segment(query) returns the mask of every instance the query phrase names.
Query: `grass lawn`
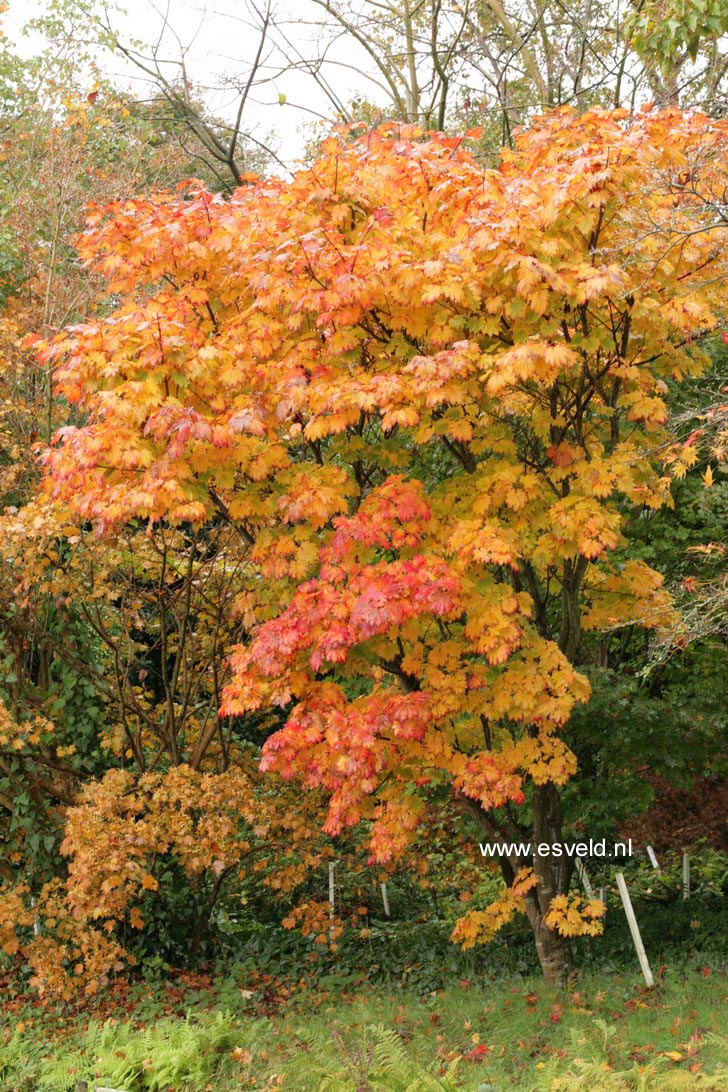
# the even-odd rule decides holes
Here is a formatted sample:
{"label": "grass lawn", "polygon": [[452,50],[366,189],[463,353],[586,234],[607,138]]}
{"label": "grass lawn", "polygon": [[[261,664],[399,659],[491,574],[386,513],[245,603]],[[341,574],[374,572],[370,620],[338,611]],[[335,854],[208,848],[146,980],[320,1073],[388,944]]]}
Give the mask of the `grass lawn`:
{"label": "grass lawn", "polygon": [[264,975],[213,982],[203,976],[179,975],[153,987],[119,987],[92,1013],[41,1009],[22,999],[4,1005],[0,1046],[0,1088],[12,1092],[53,1089],[74,1092],[78,1080],[136,1092],[143,1089],[205,1090],[266,1089],[414,1092],[421,1089],[507,1090],[696,1089],[728,1091],[728,1037],[724,1032],[728,982],[723,972],[706,968],[682,975],[672,969],[648,992],[635,974],[583,976],[569,992],[553,993],[537,979],[503,979],[490,983],[465,981],[424,996],[394,986],[389,989],[355,981],[324,982],[316,989],[278,981]]}

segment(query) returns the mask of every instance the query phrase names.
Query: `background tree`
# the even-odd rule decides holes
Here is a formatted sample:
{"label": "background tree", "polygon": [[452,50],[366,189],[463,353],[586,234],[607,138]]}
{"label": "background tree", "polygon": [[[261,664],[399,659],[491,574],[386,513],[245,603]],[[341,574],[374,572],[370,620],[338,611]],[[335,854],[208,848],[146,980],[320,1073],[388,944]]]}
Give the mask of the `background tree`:
{"label": "background tree", "polygon": [[[653,100],[658,106],[698,107],[718,117],[725,113],[728,65],[724,36],[728,30],[722,4],[683,0],[665,5],[650,0],[625,6],[610,0],[588,0],[567,6],[555,0],[468,0],[464,3],[432,2],[350,3],[346,0],[311,0],[306,11],[291,23],[283,10],[253,4],[224,13],[239,29],[248,57],[237,66],[227,58],[224,74],[199,94],[203,102],[223,89],[236,100],[226,123],[215,121],[193,95],[189,72],[191,44],[182,40],[173,15],[164,20],[156,46],[126,42],[120,17],[109,11],[102,20],[107,41],[136,65],[167,103],[178,125],[185,126],[199,154],[213,168],[238,185],[250,157],[242,146],[256,140],[253,118],[258,104],[278,105],[288,125],[294,115],[346,122],[394,120],[450,131],[477,125],[484,128],[482,151],[493,163],[502,144],[511,144],[513,131],[558,106],[569,105],[580,111],[597,106],[634,108]],[[312,100],[301,93],[301,77],[311,80]],[[276,162],[269,139],[262,138],[271,162]]]}
{"label": "background tree", "polygon": [[[74,243],[85,219],[85,203],[176,184],[189,168],[177,145],[150,123],[96,71],[83,14],[75,5],[56,5],[32,27],[44,44],[40,52],[26,60],[6,48],[2,60],[0,205],[3,246],[2,316],[0,320],[0,490],[3,549],[0,561],[0,654],[4,666],[0,692],[3,725],[0,740],[0,836],[5,881],[25,883],[27,897],[37,897],[46,882],[65,873],[58,856],[65,814],[88,777],[103,775],[109,763],[104,708],[124,707],[125,681],[135,666],[133,644],[123,648],[129,660],[101,639],[94,610],[102,596],[108,606],[116,600],[111,585],[127,576],[120,557],[65,517],[36,502],[39,473],[34,447],[75,416],[66,403],[54,395],[50,377],[26,342],[28,332],[51,337],[62,325],[94,312],[100,283],[81,268]],[[127,603],[107,625],[123,638]],[[161,587],[155,604],[170,609]]]}

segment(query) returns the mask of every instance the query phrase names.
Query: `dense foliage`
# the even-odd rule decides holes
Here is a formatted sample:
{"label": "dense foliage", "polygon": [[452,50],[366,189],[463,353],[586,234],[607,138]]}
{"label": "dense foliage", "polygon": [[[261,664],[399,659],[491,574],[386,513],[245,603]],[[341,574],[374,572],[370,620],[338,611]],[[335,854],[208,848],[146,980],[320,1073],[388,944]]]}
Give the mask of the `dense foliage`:
{"label": "dense foliage", "polygon": [[[131,966],[201,961],[296,927],[303,936],[297,958],[337,949],[348,957],[383,924],[381,883],[388,882],[397,919],[449,934],[467,950],[513,928],[523,910],[547,981],[563,984],[572,969],[572,939],[601,935],[604,904],[581,895],[573,862],[537,853],[537,844],[625,836],[678,849],[721,834],[695,800],[723,801],[725,715],[718,681],[724,668],[725,370],[728,293],[728,122],[676,104],[678,93],[642,110],[559,107],[519,132],[495,159],[491,128],[451,136],[401,122],[347,125],[326,138],[292,178],[246,176],[233,192],[206,166],[197,181],[181,133],[191,114],[158,119],[155,108],[116,92],[74,32],[77,5],[67,4],[40,26],[51,41],[43,58],[4,60],[0,353],[0,662],[0,942],[11,971],[50,997],[95,993]],[[713,9],[688,36],[682,24],[670,31],[686,59],[672,66],[647,10],[634,24],[633,46],[662,88],[691,64],[716,93],[703,53],[722,31]],[[503,851],[485,865],[479,842]]]}

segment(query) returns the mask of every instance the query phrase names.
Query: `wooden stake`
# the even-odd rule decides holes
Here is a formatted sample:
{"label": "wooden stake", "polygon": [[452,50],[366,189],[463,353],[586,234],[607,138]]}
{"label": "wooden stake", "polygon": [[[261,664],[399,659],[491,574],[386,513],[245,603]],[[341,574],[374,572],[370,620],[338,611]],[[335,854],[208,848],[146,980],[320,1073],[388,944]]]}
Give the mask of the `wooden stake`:
{"label": "wooden stake", "polygon": [[389,919],[390,915],[390,910],[387,891],[387,885],[384,881],[381,885],[381,890],[383,901],[384,913]]}
{"label": "wooden stake", "polygon": [[656,871],[660,871],[660,867],[657,859],[653,849],[650,845],[646,845],[646,850],[652,866]]}
{"label": "wooden stake", "polygon": [[594,892],[587,874],[585,867],[580,859],[576,859],[575,868],[578,877],[588,898],[592,901],[595,897]]}
{"label": "wooden stake", "polygon": [[690,893],[690,859],[688,853],[683,853],[682,862],[682,882],[683,900],[689,899]]}
{"label": "wooden stake", "polygon": [[41,936],[41,929],[39,916],[35,910],[37,900],[36,900],[35,896],[31,896],[31,906],[34,911],[34,916],[33,931],[35,936]]}
{"label": "wooden stake", "polygon": [[335,886],[334,873],[337,862],[329,862],[328,869],[328,885],[329,907],[330,929],[329,928],[330,941],[333,941],[334,931],[335,901]]}
{"label": "wooden stake", "polygon": [[330,862],[328,866],[328,884],[329,906],[329,915],[330,919],[333,919],[335,906],[335,890],[334,871],[336,866],[336,862]]}
{"label": "wooden stake", "polygon": [[623,873],[617,871],[616,878],[618,887],[634,944],[645,981],[648,987],[654,987],[654,981],[642,940]]}

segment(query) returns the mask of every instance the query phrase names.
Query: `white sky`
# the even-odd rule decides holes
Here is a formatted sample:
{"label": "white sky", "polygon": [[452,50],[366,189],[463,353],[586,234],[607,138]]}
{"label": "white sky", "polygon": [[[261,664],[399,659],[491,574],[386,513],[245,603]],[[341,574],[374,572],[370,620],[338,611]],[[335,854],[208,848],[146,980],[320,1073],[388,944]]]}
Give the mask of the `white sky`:
{"label": "white sky", "polygon": [[[123,42],[135,38],[150,43],[159,42],[166,16],[170,28],[161,40],[160,57],[179,60],[182,46],[189,77],[194,85],[211,89],[206,98],[218,116],[232,118],[238,99],[236,86],[245,80],[258,48],[259,36],[243,1],[228,0],[122,0],[127,14],[111,13],[112,24]],[[332,105],[310,77],[299,71],[282,71],[286,64],[280,51],[267,50],[265,73],[266,82],[252,91],[246,107],[247,126],[261,141],[274,134],[271,142],[283,161],[291,165],[301,154],[312,124],[319,116],[331,117]],[[319,35],[313,23],[324,15],[313,0],[273,0],[275,16],[293,48],[307,58],[314,56]],[[366,68],[366,58],[356,55],[357,46],[338,42],[329,55],[329,74],[344,101],[359,91],[376,100],[376,90],[364,77],[353,72],[349,65]],[[20,29],[27,20],[45,8],[44,0],[10,0],[10,9],[2,24],[8,37],[23,51],[33,50],[33,41],[21,38]],[[122,57],[106,55],[100,58],[104,71],[143,99],[149,86]]]}

